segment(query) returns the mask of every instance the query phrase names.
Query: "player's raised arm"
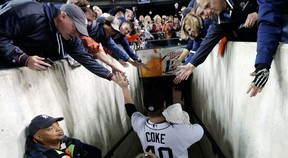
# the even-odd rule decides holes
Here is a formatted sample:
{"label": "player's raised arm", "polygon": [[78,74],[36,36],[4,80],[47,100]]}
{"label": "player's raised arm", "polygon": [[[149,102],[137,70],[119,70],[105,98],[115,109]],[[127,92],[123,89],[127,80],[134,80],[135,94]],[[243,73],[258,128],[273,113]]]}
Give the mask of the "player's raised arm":
{"label": "player's raised arm", "polygon": [[131,96],[128,86],[129,86],[129,82],[127,78],[127,76],[123,76],[122,74],[117,72],[116,75],[115,83],[119,85],[121,88],[123,92],[125,104],[134,104],[134,103]]}
{"label": "player's raised arm", "polygon": [[128,89],[129,82],[127,78],[127,76],[125,76],[118,72],[116,72],[116,77],[114,81],[117,84],[121,87],[123,93],[125,105],[126,111],[129,117],[131,118],[132,114],[137,111],[136,107],[135,106],[132,98],[131,95],[129,88]]}

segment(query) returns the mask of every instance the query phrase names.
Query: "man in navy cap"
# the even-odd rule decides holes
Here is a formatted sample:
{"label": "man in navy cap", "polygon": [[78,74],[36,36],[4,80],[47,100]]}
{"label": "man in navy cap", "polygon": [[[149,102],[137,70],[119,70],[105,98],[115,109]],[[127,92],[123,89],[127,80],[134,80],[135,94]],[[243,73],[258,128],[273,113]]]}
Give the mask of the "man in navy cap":
{"label": "man in navy cap", "polygon": [[97,148],[93,146],[83,143],[79,140],[68,137],[65,136],[62,128],[59,126],[58,121],[61,121],[65,118],[61,117],[56,118],[46,115],[38,115],[32,119],[28,127],[28,136],[26,142],[26,153],[28,158],[77,158],[101,158],[101,151]]}

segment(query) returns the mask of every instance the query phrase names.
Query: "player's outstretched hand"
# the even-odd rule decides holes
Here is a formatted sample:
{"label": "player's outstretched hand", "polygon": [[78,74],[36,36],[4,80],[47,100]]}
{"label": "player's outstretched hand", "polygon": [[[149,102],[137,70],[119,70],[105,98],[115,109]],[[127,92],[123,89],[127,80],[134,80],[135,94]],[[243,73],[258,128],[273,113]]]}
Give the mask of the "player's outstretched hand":
{"label": "player's outstretched hand", "polygon": [[122,74],[123,73],[116,72],[115,77],[115,78],[114,82],[120,86],[121,88],[128,87],[129,83],[127,76]]}
{"label": "player's outstretched hand", "polygon": [[176,76],[174,80],[172,81],[176,84],[177,84],[183,81],[183,80],[187,80],[192,73],[195,67],[195,66],[190,63],[186,64],[188,65],[180,66],[177,67],[181,69],[177,72],[176,71]]}
{"label": "player's outstretched hand", "polygon": [[268,80],[269,76],[270,73],[268,69],[264,68],[265,69],[260,70],[256,73],[257,72],[254,72],[249,75],[254,76],[255,76],[254,80],[252,82],[247,91],[247,93],[250,93],[250,97],[254,97],[255,96],[262,91],[264,87]]}

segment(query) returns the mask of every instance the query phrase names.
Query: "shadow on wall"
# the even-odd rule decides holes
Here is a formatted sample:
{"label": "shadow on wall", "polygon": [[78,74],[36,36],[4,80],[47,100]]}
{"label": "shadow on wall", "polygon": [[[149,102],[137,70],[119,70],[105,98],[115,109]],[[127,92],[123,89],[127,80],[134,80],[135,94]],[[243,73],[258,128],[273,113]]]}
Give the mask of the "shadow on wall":
{"label": "shadow on wall", "polygon": [[[26,149],[26,143],[25,145],[26,141],[26,138],[28,134],[28,128],[24,128],[24,130],[22,130],[18,138],[19,140],[18,144],[17,142],[18,148],[18,153],[24,152],[23,151],[23,149]],[[23,153],[23,158],[26,158],[25,153]]]}
{"label": "shadow on wall", "polygon": [[[221,158],[233,158],[234,152],[233,154],[233,149],[231,144],[228,140],[224,140],[225,132],[225,128],[221,127],[221,123],[218,119],[217,121],[216,115],[214,111],[211,114],[211,120],[214,122],[211,122],[212,126],[210,127],[206,127],[194,111],[193,109],[193,104],[192,106],[188,105],[184,105],[186,106],[186,110],[189,114],[191,119],[191,122],[197,122],[202,126],[205,132],[205,134],[199,144],[200,144],[202,151],[203,152],[205,157],[210,158],[216,157]],[[224,152],[229,154],[228,155],[224,155],[223,151],[226,151]],[[218,131],[213,133],[214,129],[216,131]],[[196,121],[193,120],[195,117]],[[188,108],[188,107],[192,107],[192,108]],[[211,129],[213,130],[208,130]],[[219,142],[221,143],[216,143]]]}

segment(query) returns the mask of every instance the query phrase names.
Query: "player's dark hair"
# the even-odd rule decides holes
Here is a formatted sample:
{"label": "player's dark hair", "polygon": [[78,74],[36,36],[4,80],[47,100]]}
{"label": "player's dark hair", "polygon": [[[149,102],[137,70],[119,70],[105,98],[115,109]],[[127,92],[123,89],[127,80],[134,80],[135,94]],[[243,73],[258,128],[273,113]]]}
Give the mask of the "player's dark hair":
{"label": "player's dark hair", "polygon": [[163,111],[164,111],[164,107],[154,112],[147,112],[148,117],[157,117],[161,116]]}
{"label": "player's dark hair", "polygon": [[156,89],[150,89],[152,90],[148,90],[144,95],[144,105],[148,114],[149,117],[156,117],[161,116],[164,109],[165,99],[163,94],[160,90]]}

